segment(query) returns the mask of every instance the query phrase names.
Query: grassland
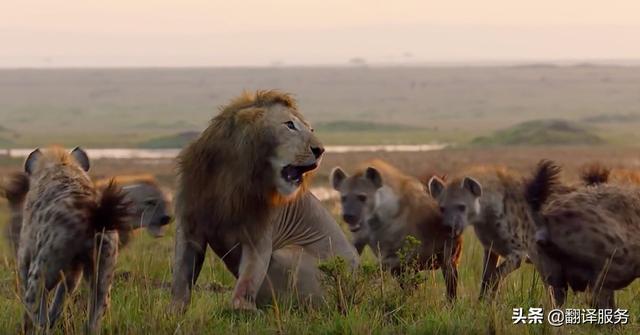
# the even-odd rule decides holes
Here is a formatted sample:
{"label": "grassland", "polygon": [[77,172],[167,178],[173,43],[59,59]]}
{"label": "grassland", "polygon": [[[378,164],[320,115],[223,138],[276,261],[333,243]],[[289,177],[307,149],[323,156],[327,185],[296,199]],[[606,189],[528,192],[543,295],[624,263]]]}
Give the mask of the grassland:
{"label": "grassland", "polygon": [[[378,143],[418,143],[431,142],[464,143],[478,136],[486,136],[497,130],[535,119],[561,118],[587,123],[612,143],[628,145],[640,139],[636,130],[640,122],[640,100],[637,89],[640,78],[640,67],[578,66],[457,67],[443,68],[413,67],[359,68],[273,68],[153,69],[0,70],[0,138],[14,142],[14,146],[29,147],[55,142],[71,146],[79,144],[94,147],[133,147],[152,138],[202,130],[218,107],[243,90],[277,88],[295,93],[305,114],[316,126],[344,121],[405,126],[400,128],[378,127],[365,133],[354,133],[350,129],[322,131],[325,142],[335,144]],[[0,145],[10,145],[1,140]]]}
{"label": "grassland", "polygon": [[[429,272],[416,290],[402,290],[393,279],[377,272],[359,289],[365,292],[364,298],[341,313],[334,301],[329,299],[325,305],[312,308],[284,302],[256,313],[239,313],[229,310],[229,301],[234,278],[210,251],[194,294],[194,301],[185,315],[174,315],[169,312],[173,233],[161,239],[153,239],[141,232],[131,246],[122,251],[117,270],[118,274],[113,290],[112,308],[104,320],[104,333],[109,334],[403,334],[595,334],[601,333],[622,334],[640,334],[640,280],[617,294],[618,307],[631,310],[631,324],[617,327],[601,327],[588,325],[553,328],[547,325],[513,325],[511,321],[512,307],[549,307],[540,280],[531,266],[526,264],[507,279],[497,300],[492,303],[477,302],[480,281],[482,249],[470,229],[465,234],[465,243],[460,269],[459,299],[453,305],[446,302],[441,272]],[[315,186],[328,186],[327,177],[332,166],[340,165],[349,171],[360,161],[374,157],[380,157],[392,162],[408,173],[421,177],[430,173],[462,174],[471,167],[505,165],[526,175],[541,157],[553,159],[565,167],[564,178],[575,182],[578,169],[584,164],[598,159],[617,169],[639,170],[638,153],[634,147],[515,147],[511,148],[457,149],[423,153],[386,153],[328,154],[315,178]],[[0,334],[14,334],[20,326],[22,307],[16,294],[15,264],[7,251],[6,242],[1,240],[0,248]],[[169,191],[173,189],[173,163],[169,161],[113,160],[98,160],[93,164],[95,176],[153,171]],[[82,321],[86,318],[86,289],[82,289],[71,299],[57,333],[81,333]],[[567,308],[586,308],[585,296],[571,294]],[[20,160],[0,161],[0,174],[19,168]],[[339,205],[335,200],[324,203],[338,217]],[[0,204],[0,224],[6,221],[7,210],[5,204]],[[375,260],[368,251],[363,262],[375,264]]]}

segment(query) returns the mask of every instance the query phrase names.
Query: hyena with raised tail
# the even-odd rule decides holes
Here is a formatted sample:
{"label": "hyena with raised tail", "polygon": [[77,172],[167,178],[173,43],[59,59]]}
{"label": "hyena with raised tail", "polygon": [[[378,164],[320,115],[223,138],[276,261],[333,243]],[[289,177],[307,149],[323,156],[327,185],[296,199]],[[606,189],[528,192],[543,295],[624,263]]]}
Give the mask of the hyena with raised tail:
{"label": "hyena with raised tail", "polygon": [[[109,304],[111,284],[118,251],[118,229],[127,220],[128,205],[120,188],[113,182],[98,193],[87,173],[90,165],[88,156],[82,149],[76,148],[69,153],[57,146],[42,150],[37,149],[28,156],[24,166],[30,185],[25,202],[18,254],[19,275],[22,285],[25,309],[24,329],[27,334],[53,326],[61,312],[66,294],[74,291],[83,273],[90,284],[90,305],[87,332],[94,332],[98,330],[101,318]],[[48,292],[57,287],[51,308],[47,312]]]}
{"label": "hyena with raised tail", "polygon": [[[527,182],[504,169],[494,169],[475,177],[452,178],[446,183],[435,176],[428,183],[430,193],[438,201],[443,217],[443,224],[460,233],[469,225],[473,226],[476,235],[484,247],[484,255],[480,299],[494,297],[502,280],[521,266],[522,261],[528,258],[531,250],[536,229],[532,216],[530,205],[524,193]],[[585,168],[581,175],[582,185],[565,185],[558,182],[554,190],[555,194],[564,194],[580,189],[591,188],[607,182],[609,170],[595,164]],[[555,168],[548,162],[543,161],[538,169],[556,173]],[[504,259],[499,263],[500,258]]]}

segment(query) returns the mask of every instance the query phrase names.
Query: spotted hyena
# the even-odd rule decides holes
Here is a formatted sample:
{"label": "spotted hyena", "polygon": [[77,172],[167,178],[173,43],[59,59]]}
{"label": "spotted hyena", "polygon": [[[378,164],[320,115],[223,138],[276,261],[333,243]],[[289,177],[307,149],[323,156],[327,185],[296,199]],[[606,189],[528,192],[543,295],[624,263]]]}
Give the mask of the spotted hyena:
{"label": "spotted hyena", "polygon": [[559,306],[563,305],[569,286],[575,291],[590,291],[591,306],[598,308],[615,308],[614,291],[624,288],[640,276],[640,188],[636,185],[617,185],[603,184],[558,194],[558,174],[560,169],[551,162],[539,166],[525,189],[526,198],[531,207],[536,228],[532,260],[545,283],[549,287],[553,304]]}
{"label": "spotted hyena", "polygon": [[[52,326],[61,313],[66,293],[74,291],[83,273],[88,280],[91,288],[88,330],[92,332],[98,329],[101,316],[109,305],[111,284],[118,251],[118,236],[117,229],[126,219],[128,206],[120,189],[113,182],[101,192],[97,192],[87,174],[90,164],[86,153],[78,147],[69,153],[57,146],[43,150],[37,149],[30,154],[25,163],[25,171],[29,177],[30,186],[25,201],[18,256],[19,274],[23,291],[23,302],[25,306],[24,328],[27,333],[34,333],[34,321],[38,329]],[[47,312],[48,293],[57,286],[51,309]]]}
{"label": "spotted hyena", "polygon": [[[95,185],[100,193],[114,179],[121,186],[127,201],[131,203],[129,216],[126,224],[119,231],[119,248],[121,249],[130,242],[132,231],[144,228],[154,237],[162,237],[166,226],[170,223],[172,219],[169,201],[153,176],[147,175],[135,175],[133,176],[117,176],[113,178],[107,178],[96,180]],[[4,178],[0,186],[0,194],[6,198],[10,208],[10,218],[5,230],[5,236],[16,256],[19,244],[20,232],[22,222],[24,202],[29,188],[29,176],[23,172],[15,172]]]}
{"label": "spotted hyena", "polygon": [[[434,177],[428,183],[429,191],[438,201],[445,225],[460,233],[469,225],[473,225],[476,234],[484,248],[483,270],[480,294],[481,299],[486,297],[487,291],[491,289],[491,296],[495,295],[501,280],[509,274],[520,267],[523,260],[527,258],[536,230],[531,214],[530,207],[524,194],[525,181],[504,169],[496,169],[489,173],[484,173],[479,180],[471,177],[455,178],[445,184],[440,178]],[[606,182],[608,171],[596,164],[585,169],[581,177],[585,185],[594,185]],[[558,185],[557,193],[566,193],[574,190],[577,186]],[[501,256],[504,260],[498,265]]]}

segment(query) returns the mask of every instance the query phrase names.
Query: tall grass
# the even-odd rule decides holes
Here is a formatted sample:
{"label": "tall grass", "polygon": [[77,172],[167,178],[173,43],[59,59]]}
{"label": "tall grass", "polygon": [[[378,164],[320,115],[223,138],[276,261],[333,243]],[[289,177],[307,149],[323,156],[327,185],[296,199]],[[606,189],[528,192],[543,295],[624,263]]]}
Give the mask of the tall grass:
{"label": "tall grass", "polygon": [[[513,325],[511,320],[512,308],[549,307],[539,278],[530,265],[526,265],[508,277],[502,286],[497,299],[492,302],[479,302],[477,298],[479,290],[482,250],[472,231],[467,231],[460,269],[459,298],[453,305],[446,302],[444,281],[439,271],[427,272],[417,287],[403,288],[389,274],[379,271],[375,260],[367,250],[363,259],[368,268],[352,283],[343,283],[343,293],[342,302],[329,296],[324,304],[317,306],[302,306],[286,300],[256,313],[242,313],[231,311],[229,301],[234,279],[219,260],[210,252],[194,292],[192,304],[184,315],[177,315],[169,312],[173,235],[160,239],[152,239],[142,232],[129,248],[121,251],[116,279],[112,292],[112,307],[103,320],[103,333],[108,334],[314,334],[436,334],[471,334],[486,333],[509,334],[543,334],[552,333],[595,334],[603,332],[617,334],[638,334],[640,330],[638,317],[640,310],[640,283],[636,283],[617,294],[618,307],[629,309],[632,317],[631,324],[617,327],[571,326],[555,329],[547,325]],[[3,240],[0,265],[0,334],[12,334],[19,330],[23,310],[16,291],[15,263],[9,256],[8,247]],[[81,333],[87,316],[85,303],[88,291],[85,283],[69,300],[54,334]],[[566,307],[586,308],[586,298],[582,295],[571,294]]]}

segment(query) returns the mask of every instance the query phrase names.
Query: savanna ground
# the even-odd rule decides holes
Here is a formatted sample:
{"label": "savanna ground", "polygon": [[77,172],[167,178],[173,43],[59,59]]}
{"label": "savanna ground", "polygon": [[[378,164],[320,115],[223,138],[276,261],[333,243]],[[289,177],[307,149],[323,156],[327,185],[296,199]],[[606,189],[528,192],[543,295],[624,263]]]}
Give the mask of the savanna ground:
{"label": "savanna ground", "polygon": [[[377,269],[375,259],[368,251],[363,260],[370,272],[364,280],[344,284],[343,294],[359,298],[352,303],[341,303],[329,297],[324,305],[313,307],[301,306],[285,301],[256,313],[240,313],[231,311],[229,301],[234,279],[210,250],[188,311],[183,316],[169,313],[171,270],[173,251],[173,224],[166,237],[154,240],[142,231],[127,249],[122,250],[117,269],[118,275],[113,288],[112,306],[103,323],[105,334],[252,334],[271,333],[294,334],[401,334],[478,334],[482,333],[513,334],[640,334],[640,280],[616,295],[618,307],[628,309],[631,315],[630,325],[614,327],[585,325],[556,328],[545,325],[512,325],[512,308],[549,307],[541,282],[531,265],[525,264],[505,280],[498,297],[493,303],[482,303],[477,301],[482,264],[482,249],[470,228],[465,234],[465,242],[459,270],[460,279],[458,300],[452,304],[447,303],[444,292],[444,284],[440,272],[428,272],[415,289],[402,290],[396,281]],[[360,161],[374,157],[386,159],[411,174],[421,177],[430,173],[457,175],[474,166],[507,166],[526,176],[540,158],[554,159],[566,168],[563,175],[568,181],[575,182],[577,172],[582,165],[597,160],[617,169],[640,170],[640,151],[635,147],[579,146],[547,148],[446,149],[442,151],[418,153],[391,153],[327,154],[315,178],[315,186],[328,186],[328,173],[333,166],[339,165],[349,171]],[[6,242],[2,239],[0,248],[0,334],[17,333],[23,310],[16,291],[15,263],[8,253]],[[169,192],[173,187],[174,177],[172,161],[116,160],[96,160],[93,165],[93,176],[147,172],[155,174]],[[57,333],[80,333],[85,317],[87,289],[83,287],[68,304]],[[587,308],[584,295],[570,294],[566,308]],[[0,165],[0,174],[20,168],[21,160],[3,160]],[[325,203],[339,221],[339,204],[333,200]],[[0,223],[5,223],[7,214],[6,204],[1,203]]]}
{"label": "savanna ground", "polygon": [[[216,109],[243,90],[278,89],[294,93],[304,114],[314,125],[325,144],[442,143],[464,144],[476,137],[490,135],[493,131],[534,119],[562,118],[583,124],[612,144],[626,146],[640,140],[637,130],[640,123],[640,67],[584,64],[573,66],[532,64],[519,66],[472,67],[327,67],[305,68],[213,68],[151,69],[30,69],[0,70],[0,147],[32,147],[54,142],[69,146],[82,145],[86,147],[135,147],[151,139],[204,129]],[[345,122],[374,122],[378,127],[341,126]]]}

